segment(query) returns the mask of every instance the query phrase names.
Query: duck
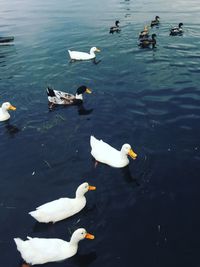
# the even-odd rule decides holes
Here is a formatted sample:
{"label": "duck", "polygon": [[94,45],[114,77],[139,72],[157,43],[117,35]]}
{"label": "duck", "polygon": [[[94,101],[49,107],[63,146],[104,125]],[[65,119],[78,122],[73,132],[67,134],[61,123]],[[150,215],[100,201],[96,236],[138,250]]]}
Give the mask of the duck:
{"label": "duck", "polygon": [[108,32],[113,34],[114,32],[118,32],[118,34],[121,30],[119,27],[119,22],[120,24],[119,20],[116,20],[115,22],[115,26],[110,27],[110,32]]}
{"label": "duck", "polygon": [[95,59],[96,55],[95,56],[95,52],[100,52],[100,49],[96,48],[97,47],[93,47],[91,48],[89,53],[83,52],[74,51],[68,50],[69,55],[72,61],[73,60],[88,60]]}
{"label": "duck", "polygon": [[128,165],[129,163],[128,155],[133,159],[135,160],[137,156],[138,155],[134,152],[129,144],[124,144],[121,149],[122,150],[118,150],[114,148],[102,140],[97,140],[94,136],[90,136],[91,155],[94,157],[97,162],[100,162],[116,168],[122,168]]}
{"label": "duck", "polygon": [[65,219],[72,216],[80,211],[85,207],[86,203],[85,193],[92,190],[96,190],[96,186],[91,186],[86,182],[85,182],[78,186],[78,187],[76,191],[75,198],[60,198],[56,200],[46,203],[36,208],[37,209],[28,213],[39,222],[43,223],[47,223],[52,222],[54,223]]}
{"label": "duck", "polygon": [[151,44],[152,46],[152,48],[156,48],[156,38],[155,40],[156,34],[152,34],[151,39],[146,38],[148,39],[141,39],[139,45],[141,48],[149,48]]}
{"label": "duck", "polygon": [[83,85],[79,87],[78,87],[75,95],[53,89],[49,87],[46,88],[49,103],[49,107],[51,108],[55,105],[79,105],[83,103],[83,94],[86,93],[90,94],[92,93],[91,89],[90,89],[84,85]]}
{"label": "duck", "polygon": [[139,35],[139,39],[147,39],[149,36],[148,26],[145,26],[143,31],[141,31]]}
{"label": "duck", "polygon": [[182,30],[183,23],[179,23],[178,27],[174,27],[170,29],[170,35],[174,36],[177,35],[182,35],[183,33],[183,28]]}
{"label": "duck", "polygon": [[160,21],[160,17],[158,16],[156,16],[154,21],[153,19],[151,22],[151,27],[159,25]]}
{"label": "duck", "polygon": [[11,102],[4,102],[0,108],[0,121],[5,121],[9,119],[10,119],[10,113],[9,115],[8,110],[12,110],[15,111],[16,109],[17,108],[9,103]]}
{"label": "duck", "polygon": [[14,241],[17,247],[17,249],[20,253],[22,258],[24,259],[26,263],[31,264],[29,265],[44,264],[50,262],[55,262],[59,261],[64,260],[73,256],[77,253],[79,240],[80,241],[86,238],[91,240],[95,238],[92,234],[88,233],[84,228],[80,228],[74,231],[69,242],[61,239],[53,238],[40,238],[34,237],[34,238],[27,236],[27,240],[24,241],[20,238],[14,238]]}

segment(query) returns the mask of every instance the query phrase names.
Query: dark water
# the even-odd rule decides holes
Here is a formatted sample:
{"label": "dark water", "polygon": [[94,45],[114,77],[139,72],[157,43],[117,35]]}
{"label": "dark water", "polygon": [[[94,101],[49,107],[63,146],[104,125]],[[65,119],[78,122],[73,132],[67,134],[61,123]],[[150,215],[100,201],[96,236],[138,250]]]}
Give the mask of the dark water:
{"label": "dark water", "polygon": [[[18,108],[16,112],[12,112],[10,122],[0,124],[0,230],[0,242],[1,266],[16,267],[21,266],[21,258],[13,241],[14,236],[24,238],[28,235],[40,237],[54,237],[69,240],[72,232],[79,227],[84,227],[97,237],[92,241],[85,240],[80,243],[78,254],[72,258],[60,263],[51,263],[44,266],[74,267],[131,266],[140,267],[180,267],[199,267],[200,225],[199,207],[200,199],[199,163],[200,159],[199,146],[200,124],[200,84],[199,80],[200,68],[200,22],[199,15],[200,9],[198,0],[159,1],[119,0],[106,1],[38,0],[31,1],[19,0],[8,1],[0,0],[0,36],[15,35],[14,45],[0,47],[0,102],[9,101]],[[37,223],[27,213],[39,205],[63,196],[73,196],[78,185],[85,180],[97,187],[96,192],[87,193],[87,207],[81,212],[73,217],[53,225],[45,225]],[[89,138],[91,134],[104,140],[119,149],[123,143],[130,143],[138,156],[138,160],[130,162],[129,168],[122,170],[100,165],[95,169],[90,153]],[[93,90],[93,94],[85,96],[84,106],[87,112],[79,112],[77,107],[60,108],[52,112],[48,111],[45,88],[48,84],[65,91],[73,93],[79,85],[85,84]],[[161,19],[160,27],[151,30],[157,34],[157,50],[140,50],[137,45],[138,34],[157,14]],[[81,62],[70,64],[67,49],[86,51],[95,45],[102,50],[96,57],[102,61],[96,65],[91,62]],[[169,37],[169,27],[184,22],[184,35],[180,37]],[[120,19],[122,30],[120,34],[109,35],[108,31],[116,19]]]}

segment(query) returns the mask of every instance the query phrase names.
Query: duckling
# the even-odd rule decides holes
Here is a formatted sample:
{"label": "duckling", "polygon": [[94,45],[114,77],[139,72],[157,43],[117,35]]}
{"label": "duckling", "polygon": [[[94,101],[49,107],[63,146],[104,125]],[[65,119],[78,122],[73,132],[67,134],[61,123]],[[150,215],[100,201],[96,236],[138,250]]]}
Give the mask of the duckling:
{"label": "duckling", "polygon": [[148,26],[145,26],[143,31],[141,31],[139,35],[139,39],[147,39],[149,37]]}
{"label": "duckling", "polygon": [[151,44],[153,49],[154,48],[157,46],[155,46],[156,44],[156,38],[155,40],[156,34],[152,34],[152,35],[151,39],[146,39],[142,40],[141,38],[139,45],[141,48],[148,48]]}
{"label": "duckling", "polygon": [[119,33],[121,30],[119,27],[119,23],[121,23],[117,20],[116,22],[115,20],[115,26],[110,27],[110,32],[108,32],[113,34],[115,32]]}
{"label": "duckling", "polygon": [[47,90],[48,99],[49,103],[49,108],[53,108],[55,104],[56,105],[79,105],[83,103],[83,93],[92,93],[92,91],[88,88],[86,86],[82,85],[77,90],[75,95],[60,91],[55,90],[48,87]]}
{"label": "duckling", "polygon": [[174,36],[178,35],[182,35],[183,33],[183,28],[182,30],[183,23],[179,23],[178,27],[174,27],[170,29],[170,35]]}
{"label": "duckling", "polygon": [[5,121],[9,119],[10,117],[10,113],[9,115],[8,110],[14,110],[12,111],[16,110],[16,107],[11,105],[9,102],[4,102],[0,108],[0,121]]}
{"label": "duckling", "polygon": [[151,27],[159,25],[160,21],[160,17],[158,16],[156,16],[154,21],[153,19],[151,22]]}

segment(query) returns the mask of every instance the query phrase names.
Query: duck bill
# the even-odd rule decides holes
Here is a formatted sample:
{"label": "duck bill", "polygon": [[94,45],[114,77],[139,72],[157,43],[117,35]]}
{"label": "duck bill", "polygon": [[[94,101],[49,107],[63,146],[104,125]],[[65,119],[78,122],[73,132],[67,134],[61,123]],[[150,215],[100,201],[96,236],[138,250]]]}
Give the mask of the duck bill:
{"label": "duck bill", "polygon": [[91,234],[87,233],[85,236],[85,238],[92,240],[96,237],[95,236]]}
{"label": "duck bill", "polygon": [[137,155],[131,148],[128,153],[128,154],[131,158],[135,160],[137,156]]}
{"label": "duck bill", "polygon": [[86,90],[86,93],[91,94],[92,92],[88,87]]}
{"label": "duck bill", "polygon": [[10,105],[9,108],[9,110],[16,110],[16,107],[12,105]]}
{"label": "duck bill", "polygon": [[94,186],[89,186],[88,190],[91,191],[96,190],[96,187]]}
{"label": "duck bill", "polygon": [[101,50],[97,48],[96,51],[96,52],[100,52]]}

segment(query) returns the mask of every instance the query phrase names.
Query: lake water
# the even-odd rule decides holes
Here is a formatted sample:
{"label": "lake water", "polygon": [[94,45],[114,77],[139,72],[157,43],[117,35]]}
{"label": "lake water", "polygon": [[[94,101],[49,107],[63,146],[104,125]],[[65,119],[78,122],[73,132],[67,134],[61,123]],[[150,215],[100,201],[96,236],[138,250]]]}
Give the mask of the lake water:
{"label": "lake water", "polygon": [[[127,0],[94,1],[52,0],[0,0],[0,36],[14,35],[15,39],[13,45],[0,46],[0,102],[9,101],[18,108],[12,113],[9,122],[0,124],[0,242],[1,266],[18,267],[23,263],[12,238],[19,237],[24,239],[28,236],[61,238],[68,241],[75,228],[84,227],[97,238],[92,241],[81,241],[77,255],[63,262],[46,264],[45,266],[72,267],[108,267],[124,266],[129,267],[199,267],[200,225],[199,205],[200,201],[200,179],[199,175],[200,149],[199,139],[200,133],[200,16],[199,1]],[[41,204],[64,196],[73,197],[77,186],[85,181],[96,186],[98,190],[86,194],[87,207],[77,215],[56,224],[39,224],[27,213]],[[95,168],[90,152],[89,138],[91,134],[107,142],[118,149],[125,143],[129,143],[138,155],[137,161],[130,160],[129,168],[117,169],[100,164]],[[45,87],[50,85],[58,89],[72,93],[83,83],[92,89],[92,95],[84,95],[84,111],[80,112],[77,107],[59,108],[49,112]],[[157,49],[139,49],[137,43],[138,34],[157,14],[162,20],[159,28],[154,28],[150,31],[157,34]],[[69,63],[68,49],[88,52],[93,45],[102,50],[97,56],[101,63],[83,62]],[[169,28],[176,25],[180,22],[184,23],[184,36],[169,37]],[[110,35],[108,30],[114,23],[116,19],[120,19],[121,33]]]}

